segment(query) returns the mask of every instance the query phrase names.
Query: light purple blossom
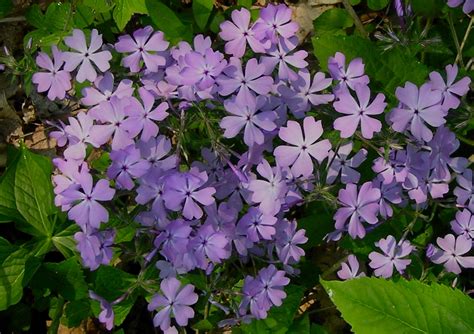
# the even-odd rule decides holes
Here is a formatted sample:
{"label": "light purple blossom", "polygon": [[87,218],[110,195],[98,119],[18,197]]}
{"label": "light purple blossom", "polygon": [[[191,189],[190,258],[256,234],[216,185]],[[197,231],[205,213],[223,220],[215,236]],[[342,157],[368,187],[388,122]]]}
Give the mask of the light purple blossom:
{"label": "light purple blossom", "polygon": [[140,61],[143,60],[147,70],[151,72],[157,72],[160,66],[165,66],[166,60],[162,52],[168,48],[170,42],[164,41],[164,35],[161,31],[154,32],[152,26],[147,26],[147,27],[134,31],[133,36],[128,35],[120,36],[118,41],[115,45],[116,50],[121,53],[131,53],[122,59],[122,65],[129,68],[131,72],[139,72],[142,67]]}
{"label": "light purple blossom", "polygon": [[374,271],[374,275],[381,277],[388,278],[392,277],[394,267],[402,275],[407,266],[411,263],[411,259],[405,259],[414,249],[410,242],[406,240],[398,243],[393,236],[390,235],[385,238],[380,239],[375,245],[382,250],[383,254],[374,251],[369,254],[370,261],[369,266],[376,271]]}
{"label": "light purple blossom", "polygon": [[[446,83],[443,79],[440,73],[434,71],[430,73],[430,81],[433,90],[438,90],[442,92],[443,96],[443,100],[442,105],[445,110],[454,109],[458,108],[460,104],[460,97],[466,95],[469,90],[471,80],[468,76],[464,77],[458,81],[454,82],[457,76],[458,72],[458,68],[457,63],[453,65],[448,65],[445,67],[447,76]],[[467,0],[467,2],[472,2],[474,10],[474,2],[471,0]]]}
{"label": "light purple blossom", "polygon": [[463,12],[466,14],[470,14],[473,10],[474,12],[474,1],[470,0],[448,0],[447,4],[449,5],[447,6],[454,8],[460,6],[462,3],[463,5]]}
{"label": "light purple blossom", "polygon": [[474,256],[463,256],[471,250],[473,241],[462,235],[456,237],[450,233],[443,238],[437,237],[437,244],[441,249],[436,248],[432,256],[430,257],[431,261],[437,264],[443,264],[447,271],[457,274],[461,274],[461,268],[474,268]]}
{"label": "light purple blossom", "polygon": [[124,149],[113,151],[109,154],[112,162],[107,171],[107,176],[112,179],[115,179],[117,188],[121,188],[129,190],[133,189],[134,185],[133,179],[143,176],[149,170],[149,165],[145,160],[141,159],[140,152],[133,144]]}
{"label": "light purple blossom", "polygon": [[64,38],[64,43],[69,47],[78,52],[64,52],[64,56],[65,64],[64,69],[70,72],[79,67],[76,77],[76,80],[81,83],[86,80],[93,82],[97,76],[97,72],[93,65],[94,65],[102,72],[107,71],[110,67],[109,61],[113,58],[109,51],[98,51],[102,46],[102,34],[101,36],[95,28],[91,32],[90,45],[87,47],[86,37],[83,31],[75,28],[72,35]]}
{"label": "light purple blossom", "polygon": [[64,99],[67,91],[71,89],[71,77],[69,72],[61,69],[64,62],[64,56],[55,45],[50,49],[52,50],[53,60],[45,53],[39,51],[36,61],[37,65],[41,68],[47,70],[47,72],[38,72],[34,74],[33,73],[32,82],[37,85],[37,92],[48,92],[47,96],[51,100],[60,99]]}
{"label": "light purple blossom", "polygon": [[372,103],[370,103],[370,90],[368,86],[364,85],[355,85],[355,91],[357,96],[358,102],[356,101],[348,90],[342,92],[338,94],[337,101],[333,103],[334,108],[340,113],[346,114],[347,116],[337,118],[334,122],[334,128],[340,131],[341,138],[348,138],[354,134],[360,123],[362,136],[367,139],[372,139],[374,134],[381,131],[382,123],[378,120],[369,116],[382,114],[387,104],[384,102],[385,97],[382,93],[378,93]]}
{"label": "light purple blossom", "polygon": [[212,224],[204,224],[199,229],[195,237],[190,240],[189,247],[192,250],[197,263],[198,267],[204,270],[208,267],[210,261],[213,263],[221,263],[225,259],[229,258],[231,253],[228,247],[229,241],[223,232],[215,230]]}
{"label": "light purple blossom", "polygon": [[243,215],[238,224],[237,227],[240,230],[253,242],[257,242],[262,239],[265,240],[271,240],[276,231],[274,226],[277,222],[277,218],[271,215],[266,215],[262,213],[259,209],[254,207],[250,207],[245,215]]}
{"label": "light purple blossom", "polygon": [[334,216],[336,229],[341,230],[347,226],[347,230],[352,238],[363,238],[366,233],[365,229],[362,223],[364,221],[372,225],[376,224],[378,220],[377,216],[379,209],[378,203],[381,195],[380,190],[372,186],[371,182],[367,182],[362,185],[358,192],[357,185],[353,184],[347,184],[345,189],[339,190],[338,200],[343,207],[339,208]]}
{"label": "light purple blossom", "polygon": [[353,144],[351,141],[340,146],[336,153],[332,149],[329,153],[328,160],[329,164],[326,181],[328,184],[332,184],[340,174],[341,176],[341,182],[344,184],[351,183],[358,184],[360,177],[360,173],[354,169],[358,167],[367,159],[367,150],[361,148],[356,154],[349,158],[353,148]]}
{"label": "light purple blossom", "polygon": [[178,325],[185,326],[188,324],[188,320],[194,317],[194,311],[190,306],[194,304],[198,301],[198,296],[194,291],[194,285],[188,284],[182,287],[180,281],[173,277],[170,277],[162,280],[160,285],[161,293],[153,296],[149,305],[148,306],[148,311],[158,311],[158,313],[154,316],[153,323],[155,327],[160,327],[161,330],[166,331],[171,327],[171,318],[173,317]]}
{"label": "light purple blossom", "polygon": [[364,74],[365,66],[361,58],[356,58],[350,61],[346,69],[346,59],[344,54],[338,52],[333,56],[328,59],[328,69],[333,79],[339,81],[338,85],[334,89],[335,94],[337,95],[341,92],[347,91],[347,88],[354,90],[356,86],[360,84],[364,86],[368,85],[369,81],[370,81],[368,76]]}
{"label": "light purple blossom", "polygon": [[218,51],[213,51],[212,49],[208,49],[204,54],[197,52],[191,52],[185,55],[184,58],[186,64],[184,68],[181,70],[180,75],[182,79],[182,83],[186,85],[196,85],[201,90],[207,89],[213,86],[217,77],[219,76],[227,64],[223,54]]}
{"label": "light purple blossom", "polygon": [[359,272],[359,263],[356,256],[352,255],[348,255],[348,261],[341,264],[341,268],[337,273],[338,277],[343,280],[347,280],[366,276],[364,272]]}
{"label": "light purple blossom", "polygon": [[93,271],[97,269],[101,264],[108,265],[112,259],[113,254],[111,246],[113,245],[115,236],[115,231],[112,230],[98,231],[89,228],[90,231],[84,232],[81,231],[74,234],[74,238],[78,244],[76,246],[81,256],[82,262],[83,265]]}
{"label": "light purple blossom", "polygon": [[290,281],[285,275],[285,271],[278,270],[273,264],[269,266],[260,270],[256,279],[256,283],[259,284],[260,292],[258,293],[258,297],[259,301],[263,308],[269,309],[273,305],[277,306],[281,306],[283,302],[287,295],[284,291],[284,286],[288,285]]}
{"label": "light purple blossom", "polygon": [[434,127],[438,127],[442,125],[446,122],[445,118],[446,114],[441,105],[442,99],[442,95],[440,91],[432,89],[432,85],[428,83],[424,84],[419,88],[411,82],[407,82],[404,87],[398,87],[396,90],[396,95],[401,104],[399,107],[392,109],[388,117],[393,129],[398,132],[403,132],[408,129],[415,138],[419,140],[423,140],[427,142],[431,140],[433,136],[432,132],[425,123]]}
{"label": "light purple blossom", "polygon": [[282,37],[286,39],[293,37],[298,30],[298,23],[291,21],[292,10],[283,4],[275,5],[269,4],[260,11],[260,15],[254,26],[254,31],[258,34],[262,34],[273,43],[277,43],[278,39]]}
{"label": "light purple blossom", "polygon": [[450,224],[453,231],[458,235],[462,235],[468,239],[474,240],[474,217],[470,211],[466,209],[457,212],[455,219]]}
{"label": "light purple blossom", "polygon": [[474,184],[473,173],[471,169],[466,169],[464,173],[457,175],[457,178],[456,178],[458,186],[454,190],[453,192],[456,197],[457,206],[463,208],[468,208],[472,212],[474,212]]}
{"label": "light purple blossom", "polygon": [[[94,82],[94,87],[87,87],[82,90],[82,95],[84,96],[81,100],[81,104],[88,106],[95,106],[100,104],[101,102],[110,100],[111,96],[116,96],[119,98],[131,97],[134,91],[131,80],[125,79],[120,81],[117,87],[114,87],[114,77],[111,72],[107,72],[102,76],[98,76]],[[89,109],[91,110],[95,108]]]}
{"label": "light purple blossom", "polygon": [[313,173],[314,168],[312,158],[316,159],[320,163],[328,157],[331,147],[331,143],[326,139],[318,141],[323,133],[323,130],[321,121],[316,121],[313,116],[309,116],[304,119],[303,124],[304,134],[298,122],[294,121],[288,121],[286,127],[281,127],[279,131],[279,137],[286,142],[294,146],[278,146],[274,151],[274,155],[278,163],[282,167],[291,167],[292,174],[296,177],[302,176],[307,177]]}
{"label": "light purple blossom", "polygon": [[220,31],[218,36],[228,43],[225,44],[225,52],[235,57],[241,58],[245,53],[247,42],[251,49],[256,53],[264,53],[265,49],[269,47],[268,43],[262,44],[261,38],[262,37],[255,33],[254,25],[250,25],[250,13],[246,8],[242,8],[239,10],[233,10],[231,14],[232,21],[225,21],[220,24]]}
{"label": "light purple blossom", "polygon": [[112,330],[114,326],[114,311],[113,311],[111,303],[110,303],[106,300],[98,295],[94,292],[90,290],[89,293],[89,297],[94,300],[98,301],[100,304],[101,311],[98,318],[100,322],[104,324],[107,330]]}
{"label": "light purple blossom", "polygon": [[298,246],[306,243],[308,239],[305,235],[306,230],[302,229],[297,230],[297,225],[296,221],[281,220],[280,225],[277,229],[276,242],[276,250],[279,260],[284,264],[290,264],[294,263],[299,262],[300,258],[305,255],[304,250]]}
{"label": "light purple blossom", "polygon": [[159,248],[161,253],[168,259],[175,259],[177,255],[187,252],[188,243],[190,234],[192,231],[192,229],[187,222],[181,219],[177,219],[170,222],[159,235],[155,238],[154,245],[155,247]]}

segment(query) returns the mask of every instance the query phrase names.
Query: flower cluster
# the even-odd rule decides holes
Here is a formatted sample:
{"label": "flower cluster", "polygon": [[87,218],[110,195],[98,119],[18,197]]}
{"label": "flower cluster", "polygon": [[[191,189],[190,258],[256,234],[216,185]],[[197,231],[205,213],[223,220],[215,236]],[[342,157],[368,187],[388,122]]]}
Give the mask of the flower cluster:
{"label": "flower cluster", "polygon": [[[470,83],[467,77],[456,82],[457,66],[447,65],[447,81],[437,72],[430,73],[430,81],[419,87],[409,82],[395,90],[399,103],[386,117],[392,137],[401,136],[401,143],[378,148],[372,166],[375,178],[362,181],[358,169],[368,157],[368,151],[354,144],[354,137],[366,143],[383,132],[383,114],[387,106],[384,94],[372,94],[362,58],[347,60],[341,52],[328,60],[329,75],[309,71],[306,51],[298,50],[297,24],[291,20],[291,10],[284,5],[267,5],[253,23],[247,9],[233,10],[230,21],[222,22],[219,37],[225,42],[224,53],[214,48],[210,38],[198,34],[192,44],[183,42],[171,47],[162,33],[147,26],[121,38],[113,45],[103,45],[101,34],[93,29],[89,38],[77,28],[65,41],[64,52],[53,46],[53,59],[43,51],[38,54],[37,63],[42,70],[32,77],[40,93],[45,91],[50,99],[63,98],[70,93],[72,77],[79,83],[90,82],[80,93],[80,103],[86,108],[50,133],[64,149],[63,157],[54,159],[58,172],[54,177],[55,202],[82,230],[74,235],[85,266],[93,270],[112,260],[115,232],[110,226],[109,212],[122,219],[119,211],[141,225],[136,235],[154,236],[145,259],[159,269],[161,292],[153,297],[148,309],[158,311],[153,323],[167,333],[176,331],[175,325],[186,326],[198,297],[190,283],[182,287],[179,278],[198,270],[210,277],[219,277],[228,264],[238,264],[243,286],[232,293],[227,289],[206,291],[206,299],[232,315],[234,322],[265,318],[270,307],[281,305],[290,276],[298,274],[297,264],[304,255],[305,232],[290,215],[293,210],[331,190],[339,191],[334,233],[327,235],[328,240],[337,240],[347,233],[353,238],[361,238],[393,215],[394,206],[414,205],[421,211],[431,199],[443,198],[449,191],[449,182],[457,175],[458,186],[454,192],[459,207],[465,208],[456,218],[452,229],[459,237],[448,236],[437,241],[442,250],[432,249],[430,259],[457,273],[460,266],[472,268],[471,259],[458,257],[470,251],[473,231],[470,212],[474,209],[472,174],[465,159],[451,156],[459,146],[454,134],[445,125],[450,110],[457,108]],[[391,277],[394,266],[400,274],[411,263],[406,257],[415,249],[405,237],[398,242],[390,235],[376,243],[382,253],[372,252],[369,257],[376,276]],[[201,158],[189,157],[184,137],[189,119],[198,119],[207,135],[210,148],[202,148]],[[357,259],[351,256],[339,275],[345,279],[359,276]],[[112,59],[117,59],[126,70],[125,78],[117,82],[110,70]],[[242,275],[245,264],[257,263],[258,275]],[[105,169],[94,167],[98,159],[108,162]],[[239,303],[228,303],[236,293],[239,297]],[[331,131],[339,135],[336,141],[326,134]]]}

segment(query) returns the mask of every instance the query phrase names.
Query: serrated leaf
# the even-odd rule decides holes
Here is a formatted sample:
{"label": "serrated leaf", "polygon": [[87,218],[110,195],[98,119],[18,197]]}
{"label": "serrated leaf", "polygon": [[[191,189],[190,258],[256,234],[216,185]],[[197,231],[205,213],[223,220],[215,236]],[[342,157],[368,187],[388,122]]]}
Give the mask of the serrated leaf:
{"label": "serrated leaf", "polygon": [[112,1],[108,0],[82,0],[82,4],[89,7],[90,8],[97,13],[104,13],[108,12],[113,8],[114,4]]}
{"label": "serrated leaf", "polygon": [[343,30],[350,27],[354,24],[353,20],[346,10],[341,8],[333,8],[322,13],[319,17],[315,19],[313,24],[316,35],[322,35],[328,33],[333,33],[343,32]]}
{"label": "serrated leaf", "polygon": [[91,310],[90,299],[82,299],[80,300],[72,301],[66,304],[61,320],[61,323],[70,328],[79,326],[83,320],[89,317]]}
{"label": "serrated leaf", "polygon": [[337,281],[321,281],[328,294],[341,312],[344,319],[352,326],[352,330],[357,333],[372,333],[376,334],[383,333],[474,333],[474,301],[459,290],[437,284],[427,285],[417,281],[411,281],[401,280],[397,282],[374,278],[360,278],[343,282]]}
{"label": "serrated leaf", "polygon": [[0,266],[0,311],[7,309],[11,305],[13,305],[19,302],[23,294],[23,281],[25,274],[25,268],[28,257],[28,251],[25,249],[19,249],[8,256],[3,260]]}
{"label": "serrated leaf", "polygon": [[94,285],[93,291],[105,299],[111,301],[116,299],[122,295],[136,280],[136,277],[121,270],[117,268],[110,266],[100,266],[98,270],[95,272]]}
{"label": "serrated leaf", "polygon": [[40,28],[44,27],[44,16],[38,4],[32,4],[27,10],[25,14],[26,21],[31,25],[36,28]]}
{"label": "serrated leaf", "polygon": [[188,41],[192,39],[192,29],[184,24],[183,23],[173,10],[172,10],[162,2],[158,0],[146,0],[145,2],[148,13],[154,25],[159,29],[164,32],[165,36],[170,39],[176,42],[184,39]]}
{"label": "serrated leaf", "polygon": [[213,9],[214,4],[214,0],[193,0],[192,3],[192,7],[194,18],[197,24],[200,29],[204,30],[206,26]]}
{"label": "serrated leaf", "polygon": [[367,0],[367,4],[370,9],[375,10],[380,10],[386,7],[390,1],[391,0]]}
{"label": "serrated leaf", "polygon": [[71,4],[64,2],[52,2],[48,7],[45,14],[44,26],[48,31],[52,32],[69,31],[72,25],[72,16],[73,16]]}
{"label": "serrated leaf", "polygon": [[113,17],[120,31],[122,31],[130,20],[134,14],[146,14],[147,12],[145,4],[145,0],[132,0],[134,1],[126,0],[115,0],[115,6],[113,12]]}

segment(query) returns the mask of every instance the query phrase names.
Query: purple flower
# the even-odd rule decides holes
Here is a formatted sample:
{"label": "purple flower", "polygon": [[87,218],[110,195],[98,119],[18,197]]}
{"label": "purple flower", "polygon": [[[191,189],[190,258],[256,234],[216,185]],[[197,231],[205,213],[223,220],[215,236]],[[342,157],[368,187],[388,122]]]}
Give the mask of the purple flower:
{"label": "purple flower", "polygon": [[411,82],[407,82],[404,87],[398,87],[396,90],[396,95],[401,104],[399,107],[392,109],[388,117],[393,129],[398,132],[403,132],[409,127],[412,135],[419,140],[423,140],[427,142],[431,140],[433,136],[432,131],[427,127],[426,123],[434,127],[439,127],[447,121],[444,118],[446,115],[441,105],[442,97],[441,91],[433,90],[431,84],[425,83],[419,88]]}
{"label": "purple flower", "polygon": [[470,14],[473,10],[474,12],[474,1],[470,0],[448,0],[447,5],[450,7],[454,8],[459,6],[464,3],[463,8],[463,12],[466,14]]}
{"label": "purple flower", "polygon": [[146,160],[149,164],[151,169],[158,169],[162,173],[171,169],[175,168],[177,165],[177,159],[176,155],[171,155],[166,157],[171,150],[171,143],[169,139],[163,135],[159,135],[158,137],[152,138],[145,142],[143,141],[138,141],[137,146],[140,150],[142,158]]}
{"label": "purple flower", "polygon": [[332,78],[326,78],[323,72],[317,72],[314,76],[312,83],[311,82],[311,75],[307,69],[303,69],[298,72],[298,76],[297,80],[291,81],[291,88],[284,85],[279,86],[278,90],[288,105],[290,109],[296,117],[302,117],[305,113],[311,109],[311,105],[316,106],[323,104],[326,104],[334,100],[334,94],[317,94],[330,86],[332,82]]}
{"label": "purple flower", "polygon": [[63,192],[62,195],[67,203],[77,203],[69,210],[68,215],[69,219],[74,220],[85,232],[88,226],[95,228],[99,228],[101,222],[107,222],[109,217],[108,212],[99,202],[102,201],[110,201],[113,197],[115,193],[115,190],[109,187],[109,182],[104,179],[100,179],[93,187],[93,182],[92,175],[86,171],[82,171],[76,178],[80,185],[80,189],[71,188]]}
{"label": "purple flower", "polygon": [[329,152],[328,161],[332,164],[328,167],[328,171],[326,181],[328,184],[332,184],[335,181],[339,174],[341,175],[341,182],[344,184],[351,183],[358,184],[360,177],[360,173],[353,169],[360,166],[362,162],[366,160],[367,156],[367,150],[361,148],[356,154],[351,157],[353,158],[348,158],[353,148],[353,142],[349,142],[340,146],[336,153],[332,151]]}
{"label": "purple flower", "polygon": [[219,87],[219,93],[224,96],[228,96],[238,90],[237,97],[240,101],[248,101],[252,99],[252,95],[251,91],[255,92],[256,94],[265,95],[269,93],[273,85],[273,79],[269,76],[264,76],[265,70],[265,66],[258,63],[257,59],[252,58],[247,61],[244,74],[242,70],[242,65],[240,59],[232,57],[229,62],[229,65],[224,69],[223,74],[217,80]]}
{"label": "purple flower", "polygon": [[405,240],[397,244],[396,239],[390,235],[385,239],[380,239],[375,245],[382,250],[383,254],[376,252],[370,252],[369,257],[370,261],[369,266],[375,270],[374,274],[379,277],[390,278],[393,274],[393,268],[395,267],[398,272],[402,274],[406,267],[411,263],[411,259],[403,259],[413,251],[413,247],[409,241]]}
{"label": "purple flower", "polygon": [[462,235],[468,239],[474,240],[474,217],[470,211],[466,209],[456,212],[456,219],[451,222],[451,227],[454,232],[458,235]]}
{"label": "purple flower", "polygon": [[52,127],[56,128],[56,130],[49,132],[49,137],[54,138],[56,141],[57,146],[62,147],[63,147],[67,144],[68,140],[68,136],[65,130],[66,125],[62,122],[64,121],[59,120],[58,123],[47,121],[46,122],[47,124],[52,126]]}
{"label": "purple flower", "polygon": [[225,130],[224,137],[229,138],[234,138],[244,127],[244,143],[250,147],[255,144],[264,144],[264,134],[261,130],[270,131],[275,130],[276,126],[274,122],[277,116],[275,112],[271,111],[265,111],[259,112],[260,108],[264,105],[265,101],[263,97],[255,98],[252,94],[250,98],[245,101],[238,98],[229,99],[224,101],[224,108],[233,116],[227,116],[222,119],[219,126]]}
{"label": "purple flower", "polygon": [[212,224],[205,224],[200,227],[195,237],[191,239],[189,246],[193,251],[198,267],[204,270],[209,266],[209,260],[214,263],[221,263],[223,259],[229,258],[231,254],[229,246],[229,241],[223,232],[215,230]]}
{"label": "purple flower", "polygon": [[120,36],[118,41],[115,45],[116,50],[121,53],[132,53],[122,59],[122,65],[129,68],[131,72],[139,72],[142,66],[140,62],[142,59],[148,71],[153,72],[157,72],[159,67],[165,65],[166,61],[165,57],[159,53],[168,49],[169,44],[170,43],[164,40],[164,35],[161,31],[153,32],[152,26],[148,26],[137,30],[133,33],[133,37],[129,35]]}
{"label": "purple flower", "polygon": [[113,58],[109,51],[103,51],[97,52],[102,46],[102,35],[100,35],[96,29],[93,29],[91,33],[91,39],[89,47],[87,45],[86,38],[83,31],[75,28],[72,36],[65,37],[64,42],[68,46],[78,52],[64,52],[64,56],[65,64],[64,69],[70,72],[74,70],[79,66],[79,69],[76,76],[76,80],[81,83],[87,80],[92,82],[97,78],[97,73],[93,65],[94,63],[98,69],[103,72],[107,71],[110,67],[109,61]]}
{"label": "purple flower", "polygon": [[474,268],[474,256],[462,256],[471,250],[472,246],[472,240],[469,239],[462,235],[456,236],[449,234],[443,238],[437,237],[437,244],[441,249],[435,249],[434,253],[431,257],[431,261],[437,264],[444,264],[445,269],[449,272],[457,274],[461,274],[461,267],[466,268]]}
{"label": "purple flower", "polygon": [[277,44],[272,46],[267,52],[267,56],[261,56],[261,62],[266,68],[265,74],[270,75],[278,65],[278,77],[282,80],[298,80],[298,75],[290,66],[300,69],[306,68],[309,65],[305,59],[309,54],[303,50],[299,50],[293,53],[292,51],[297,48],[298,42],[297,37],[286,40],[280,38]]}
{"label": "purple flower", "polygon": [[94,229],[89,229],[90,231],[82,232],[82,231],[75,233],[74,238],[77,243],[77,249],[80,253],[83,265],[93,271],[97,269],[101,264],[108,265],[112,259],[113,253],[111,247],[113,244],[115,236],[115,231],[111,230],[99,231],[92,231]]}
{"label": "purple flower", "polygon": [[379,203],[379,212],[381,216],[385,219],[392,217],[393,213],[392,207],[389,203],[397,204],[401,204],[403,200],[402,197],[402,189],[399,183],[394,180],[393,179],[392,183],[386,184],[379,178],[378,178],[373,181],[374,188],[379,188],[381,192],[381,195]]}
{"label": "purple flower", "polygon": [[140,97],[143,103],[143,105],[134,98],[129,99],[131,105],[126,109],[128,118],[123,121],[124,127],[133,138],[141,132],[141,140],[146,141],[158,134],[159,129],[155,122],[164,120],[169,115],[166,111],[169,107],[167,102],[162,102],[155,108],[153,108],[155,99],[151,93],[142,87],[138,89]]}
{"label": "purple flower", "polygon": [[40,52],[39,53],[36,59],[37,65],[43,69],[47,70],[47,72],[38,72],[33,75],[32,80],[33,83],[38,85],[37,90],[39,92],[44,92],[48,91],[47,97],[51,100],[60,99],[64,99],[66,92],[71,89],[71,77],[69,72],[61,69],[64,62],[64,58],[62,54],[55,45],[51,48],[53,56],[53,62],[51,59],[46,53]]}
{"label": "purple flower", "polygon": [[272,215],[277,214],[284,202],[284,197],[286,193],[287,187],[283,178],[279,167],[272,168],[265,159],[256,167],[258,172],[266,181],[257,179],[250,181],[248,188],[252,193],[252,201],[259,204],[260,211],[264,214]]}
{"label": "purple flower", "polygon": [[117,187],[129,190],[133,189],[134,185],[133,178],[138,178],[144,175],[149,170],[149,165],[146,161],[141,159],[140,152],[133,144],[123,149],[110,152],[110,156],[112,163],[107,171],[107,176],[112,179],[115,179]]}
{"label": "purple flower", "polygon": [[[458,108],[460,104],[460,97],[466,95],[469,90],[471,79],[467,76],[456,82],[454,82],[458,73],[458,67],[455,63],[454,65],[448,65],[445,67],[447,75],[446,83],[443,79],[440,73],[434,71],[430,73],[430,81],[433,90],[437,90],[442,92],[443,96],[443,100],[442,105],[445,110],[454,109]],[[474,7],[474,2],[471,0],[466,1],[468,2],[472,2]]]}
{"label": "purple flower", "polygon": [[187,252],[188,243],[190,234],[192,229],[187,222],[181,219],[177,219],[170,222],[164,229],[156,238],[154,242],[154,247],[161,248],[161,252],[166,258],[171,260],[175,259],[177,255]]}
{"label": "purple flower", "polygon": [[240,315],[246,315],[249,308],[251,313],[256,319],[266,319],[267,315],[268,308],[263,307],[260,301],[259,294],[261,290],[260,284],[257,279],[250,276],[245,276],[244,283],[242,289],[242,300],[239,306],[239,311]]}
{"label": "purple flower", "polygon": [[358,273],[359,271],[359,263],[355,255],[349,255],[348,258],[348,263],[344,262],[341,264],[341,268],[337,273],[338,277],[343,280],[347,280],[366,276],[364,272]]}
{"label": "purple flower", "polygon": [[432,171],[432,176],[439,180],[449,181],[451,177],[450,171],[448,167],[451,167],[456,173],[462,173],[465,169],[468,163],[467,159],[463,158],[452,158],[451,155],[459,148],[460,144],[454,133],[450,131],[447,127],[441,126],[437,130],[432,140],[427,144],[431,149],[429,160]]}
{"label": "purple flower", "polygon": [[291,21],[292,10],[283,4],[277,5],[270,4],[261,10],[259,19],[255,22],[254,31],[258,34],[263,35],[273,43],[277,43],[279,37],[282,37],[286,39],[293,37],[299,28],[297,23]]}
{"label": "purple flower", "polygon": [[197,169],[193,168],[188,172],[184,173],[175,173],[168,177],[165,182],[165,186],[163,196],[164,201],[167,208],[174,211],[180,211],[184,200],[184,206],[182,210],[183,216],[188,219],[201,218],[203,214],[202,210],[196,202],[197,202],[205,206],[211,205],[215,201],[213,196],[215,192],[215,188],[211,187],[202,187],[206,184],[208,177],[206,172],[199,172]]}
{"label": "purple flower", "polygon": [[337,52],[334,56],[329,58],[328,63],[328,69],[333,79],[339,81],[338,85],[335,87],[334,91],[337,95],[341,92],[347,91],[347,87],[354,90],[356,85],[360,84],[364,86],[368,84],[370,81],[368,76],[364,74],[365,66],[361,58],[356,58],[352,60],[346,68],[346,59],[344,54]]}
{"label": "purple flower", "polygon": [[262,239],[265,240],[271,240],[273,236],[276,232],[275,225],[277,221],[277,218],[271,215],[266,215],[262,213],[259,209],[254,207],[250,207],[246,214],[241,218],[237,226],[237,228],[243,232],[252,242],[257,242]]}
{"label": "purple flower", "polygon": [[304,250],[297,245],[305,244],[309,239],[305,236],[305,230],[301,229],[297,230],[297,225],[296,221],[292,221],[282,220],[280,226],[277,230],[276,241],[276,250],[279,260],[284,264],[289,264],[299,262],[300,258],[305,255]]}
{"label": "purple flower", "polygon": [[242,8],[239,10],[233,10],[231,14],[232,21],[225,21],[220,24],[220,31],[218,36],[228,43],[225,44],[225,52],[240,59],[245,53],[247,42],[251,49],[256,53],[264,53],[266,48],[269,46],[268,43],[262,44],[260,36],[255,33],[254,26],[250,26],[250,13],[246,8]]}
{"label": "purple flower", "polygon": [[101,323],[105,324],[106,329],[110,331],[111,330],[113,329],[114,325],[114,312],[110,303],[103,298],[98,295],[94,292],[90,290],[89,291],[89,297],[94,300],[98,301],[100,304],[101,311],[98,318]]}
{"label": "purple flower", "polygon": [[457,199],[457,206],[463,208],[468,208],[472,212],[474,212],[474,194],[473,173],[471,169],[466,169],[464,173],[457,176],[456,180],[458,185],[453,192]]}
{"label": "purple flower", "polygon": [[167,331],[171,325],[171,318],[174,317],[178,325],[185,326],[188,324],[188,319],[194,318],[194,310],[189,306],[196,303],[198,299],[198,295],[194,291],[194,285],[188,284],[182,287],[180,281],[173,277],[170,277],[162,280],[160,286],[162,294],[154,295],[148,307],[149,311],[157,310],[158,311],[153,320],[154,327],[160,327],[162,331]]}
{"label": "purple flower", "polygon": [[98,76],[94,82],[94,87],[87,87],[82,90],[82,95],[84,96],[81,100],[81,104],[88,106],[95,106],[100,104],[101,102],[110,100],[111,96],[116,96],[119,98],[131,97],[134,90],[132,86],[132,81],[127,79],[122,80],[114,90],[114,77],[111,72],[107,72],[102,76]]}
{"label": "purple flower", "polygon": [[358,193],[356,184],[347,184],[345,189],[339,190],[338,199],[343,206],[344,207],[339,208],[334,216],[336,230],[342,230],[345,226],[349,218],[347,229],[352,238],[364,238],[366,231],[361,221],[364,221],[372,225],[378,222],[377,216],[379,209],[378,203],[381,195],[380,190],[372,186],[371,182],[365,182],[360,188]]}
{"label": "purple flower", "polygon": [[180,74],[183,84],[188,85],[196,85],[201,90],[207,89],[213,86],[216,79],[226,66],[227,64],[223,54],[217,51],[213,51],[212,49],[208,49],[204,54],[197,52],[191,52],[185,55],[184,58],[186,65],[181,71]]}
{"label": "purple flower", "polygon": [[284,286],[288,285],[290,281],[285,275],[285,271],[278,270],[273,264],[269,266],[260,270],[256,279],[256,284],[259,284],[260,291],[257,295],[260,304],[265,308],[269,308],[273,305],[277,306],[281,306],[283,299],[285,299],[287,295],[284,291]]}
{"label": "purple flower", "polygon": [[378,93],[374,100],[369,105],[370,99],[370,90],[368,86],[364,85],[356,85],[355,88],[357,98],[359,102],[356,101],[348,90],[340,92],[338,95],[338,100],[332,104],[339,113],[349,115],[337,118],[334,122],[334,128],[340,131],[341,138],[347,138],[353,135],[357,129],[360,122],[362,135],[365,139],[372,139],[374,133],[380,132],[382,125],[380,121],[368,116],[382,114],[387,104],[384,102],[385,97],[382,93]]}
{"label": "purple flower", "polygon": [[292,174],[296,177],[302,176],[307,177],[312,174],[314,168],[312,158],[316,159],[320,163],[328,156],[331,148],[331,143],[326,139],[317,141],[321,136],[323,132],[321,121],[315,121],[314,117],[308,115],[303,122],[304,134],[299,124],[295,121],[287,121],[287,127],[281,127],[279,131],[279,137],[286,142],[294,146],[278,146],[274,151],[274,155],[278,163],[282,167],[286,167],[291,166]]}

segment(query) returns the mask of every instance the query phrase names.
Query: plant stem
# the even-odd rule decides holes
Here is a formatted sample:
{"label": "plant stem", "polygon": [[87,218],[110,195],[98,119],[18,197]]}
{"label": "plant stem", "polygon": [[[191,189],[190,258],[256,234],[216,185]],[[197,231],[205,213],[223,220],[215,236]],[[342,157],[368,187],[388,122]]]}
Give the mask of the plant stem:
{"label": "plant stem", "polygon": [[364,38],[368,38],[368,34],[363,25],[360,19],[349,2],[348,0],[342,0],[342,2],[345,8],[354,21],[354,23],[356,27],[359,32]]}
{"label": "plant stem", "polygon": [[456,63],[461,60],[462,62],[462,52],[464,47],[466,43],[473,25],[474,21],[474,16],[472,16],[469,23],[458,51],[458,53],[456,57],[455,62]]}
{"label": "plant stem", "polygon": [[48,334],[54,334],[58,333],[58,331],[60,323],[60,319],[63,313],[63,309],[65,304],[65,301],[63,297],[58,297],[57,307],[54,314],[51,325],[48,330]]}
{"label": "plant stem", "polygon": [[27,19],[23,16],[19,16],[17,17],[12,17],[0,19],[0,23],[4,23],[17,22],[24,21]]}
{"label": "plant stem", "polygon": [[[453,19],[451,13],[449,13],[448,16],[448,21],[450,29],[458,55],[461,54],[461,50],[459,42],[456,31],[454,26]],[[462,67],[465,67],[463,62],[462,57],[459,60],[460,63]]]}

